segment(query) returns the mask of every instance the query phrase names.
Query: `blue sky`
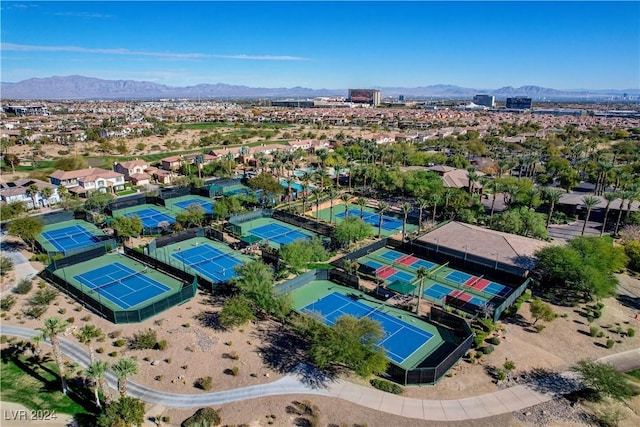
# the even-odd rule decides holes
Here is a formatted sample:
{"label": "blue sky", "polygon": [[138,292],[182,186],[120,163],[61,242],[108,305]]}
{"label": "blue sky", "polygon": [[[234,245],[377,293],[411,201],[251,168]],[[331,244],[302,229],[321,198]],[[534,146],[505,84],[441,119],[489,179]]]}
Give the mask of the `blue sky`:
{"label": "blue sky", "polygon": [[302,87],[339,89],[351,87],[411,87],[442,84],[491,89],[507,86],[536,85],[561,89],[633,89],[640,88],[640,2],[396,2],[243,2],[168,2],[82,2],[28,2],[5,0],[1,4],[2,81],[14,82],[33,77],[81,75],[106,79],[144,80],[174,86],[214,83],[240,84],[256,87]]}

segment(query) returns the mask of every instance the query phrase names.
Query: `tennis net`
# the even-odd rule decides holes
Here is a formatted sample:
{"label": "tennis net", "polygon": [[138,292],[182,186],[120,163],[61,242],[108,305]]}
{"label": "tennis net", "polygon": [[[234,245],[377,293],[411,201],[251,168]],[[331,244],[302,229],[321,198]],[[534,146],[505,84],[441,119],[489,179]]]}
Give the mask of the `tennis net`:
{"label": "tennis net", "polygon": [[117,284],[124,284],[124,281],[131,278],[143,275],[147,270],[146,266],[142,271],[134,272],[130,274],[125,276],[95,287],[91,288],[88,292],[94,292],[111,286]]}

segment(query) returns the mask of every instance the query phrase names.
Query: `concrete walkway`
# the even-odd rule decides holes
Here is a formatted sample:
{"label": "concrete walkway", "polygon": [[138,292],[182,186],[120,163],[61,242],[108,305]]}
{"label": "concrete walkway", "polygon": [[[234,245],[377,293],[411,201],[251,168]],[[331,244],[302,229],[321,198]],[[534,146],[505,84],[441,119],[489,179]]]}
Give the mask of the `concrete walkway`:
{"label": "concrete walkway", "polygon": [[[21,280],[25,278],[30,278],[36,275],[38,272],[31,264],[27,258],[19,251],[18,244],[10,243],[6,242],[6,231],[2,231],[0,234],[0,251],[4,257],[6,257],[12,260],[14,264],[13,268],[15,276],[15,286]],[[0,296],[4,296],[12,291],[11,289],[7,289],[0,293]]]}
{"label": "concrete walkway", "polygon": [[[578,389],[580,385],[573,373],[569,372],[549,377],[543,377],[525,384],[515,386],[494,392],[461,399],[441,400],[424,400],[399,396],[340,380],[335,380],[324,376],[308,365],[299,365],[296,369],[281,379],[271,383],[206,394],[179,394],[160,391],[129,381],[128,386],[128,394],[149,403],[167,407],[192,408],[222,404],[242,400],[274,395],[303,394],[320,395],[339,398],[369,408],[405,417],[435,421],[457,421],[483,418],[518,411],[551,400],[557,395]],[[640,367],[640,348],[603,357],[599,361],[609,363],[624,371]],[[88,353],[84,348],[61,337],[60,342],[63,353],[84,367],[89,363]],[[0,325],[0,334],[30,338],[39,333],[33,329],[4,325]],[[110,370],[106,376],[108,384],[115,389],[118,381]]]}

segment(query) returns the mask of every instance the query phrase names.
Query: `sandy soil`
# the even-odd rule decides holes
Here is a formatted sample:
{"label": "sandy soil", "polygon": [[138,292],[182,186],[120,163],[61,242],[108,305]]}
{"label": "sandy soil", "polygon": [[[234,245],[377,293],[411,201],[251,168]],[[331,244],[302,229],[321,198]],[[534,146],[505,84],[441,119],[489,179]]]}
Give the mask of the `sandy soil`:
{"label": "sandy soil", "polygon": [[[165,312],[140,324],[114,325],[82,308],[61,293],[40,320],[26,318],[22,312],[29,295],[17,296],[18,302],[3,319],[2,323],[37,328],[45,317],[56,316],[72,321],[64,337],[75,341],[74,332],[84,325],[92,323],[111,336],[95,344],[99,357],[111,363],[121,356],[137,357],[140,370],[131,380],[157,389],[180,393],[203,393],[193,384],[197,378],[208,376],[214,378],[211,392],[273,381],[279,378],[297,362],[296,356],[281,358],[290,342],[287,336],[282,337],[280,325],[267,321],[260,321],[232,331],[223,331],[215,328],[216,313],[220,307],[220,300],[200,294],[190,302]],[[634,319],[636,311],[612,298],[604,300],[603,316],[592,323],[603,329],[605,337],[593,338],[588,335],[589,325],[579,308],[553,307],[560,317],[547,324],[544,331],[537,333],[532,329],[528,304],[524,305],[516,319],[500,323],[502,342],[491,355],[483,357],[479,365],[461,361],[450,374],[433,387],[405,387],[404,395],[415,398],[434,399],[461,398],[498,390],[499,386],[493,382],[487,373],[487,366],[501,366],[507,358],[515,362],[517,375],[535,368],[564,371],[580,358],[594,358],[639,347],[639,335],[631,338],[618,334],[615,329],[640,328],[640,322]],[[234,403],[222,407],[223,423],[261,425],[293,425],[296,417],[285,411],[293,400],[303,400],[305,396],[281,396]],[[393,425],[437,425],[432,423],[400,419],[336,399],[309,397],[320,409],[322,424],[386,426]],[[155,329],[159,339],[166,339],[169,344],[166,350],[135,350],[116,346],[116,336],[126,339],[147,328]],[[177,425],[195,411],[150,407],[147,415],[170,415],[172,425]],[[510,416],[473,422],[479,425],[521,425],[520,421]],[[622,274],[621,279],[626,290],[640,296],[640,280]],[[604,346],[608,336],[617,342],[611,350]],[[236,365],[240,375],[234,376],[227,372]],[[631,421],[640,421],[638,417],[630,411]],[[5,288],[12,286],[8,277],[4,282]],[[265,418],[272,414],[277,415],[275,420]],[[237,361],[230,357],[234,352],[238,355]],[[353,378],[356,382],[367,385],[365,381]],[[36,285],[30,294],[38,290]],[[109,356],[114,351],[118,356]]]}

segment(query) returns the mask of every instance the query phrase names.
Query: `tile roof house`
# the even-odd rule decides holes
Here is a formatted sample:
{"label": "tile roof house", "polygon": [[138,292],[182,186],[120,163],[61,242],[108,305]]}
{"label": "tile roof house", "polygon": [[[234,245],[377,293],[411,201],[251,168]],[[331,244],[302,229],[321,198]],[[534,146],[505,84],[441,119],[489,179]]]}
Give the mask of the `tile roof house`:
{"label": "tile roof house", "polygon": [[[60,200],[56,185],[35,179],[20,179],[18,180],[4,183],[0,183],[0,200],[7,203],[22,202],[29,208],[38,208],[52,204],[58,203]],[[50,188],[52,192],[50,197],[46,198],[42,195],[42,189]],[[34,185],[40,190],[32,195],[29,188]],[[34,198],[35,200],[35,207],[34,206]]]}
{"label": "tile roof house", "polygon": [[145,185],[149,184],[152,177],[151,173],[157,168],[151,168],[147,162],[143,160],[136,159],[136,160],[125,162],[117,162],[113,164],[113,171],[123,174],[126,181],[130,181],[133,185]]}
{"label": "tile roof house", "polygon": [[[460,169],[444,165],[434,165],[425,169],[436,173],[441,176],[442,181],[445,187],[452,188],[456,188],[469,190],[469,178],[468,176],[469,172],[465,169]],[[476,181],[473,184],[474,193],[482,190],[482,184]],[[476,171],[477,176],[484,176],[484,172]]]}
{"label": "tile roof house", "polygon": [[57,170],[49,176],[50,182],[55,185],[63,185],[68,188],[70,192],[82,195],[92,191],[111,192],[119,191],[124,189],[125,180],[123,174],[112,171],[99,168],[90,168],[85,169],[70,171]]}

